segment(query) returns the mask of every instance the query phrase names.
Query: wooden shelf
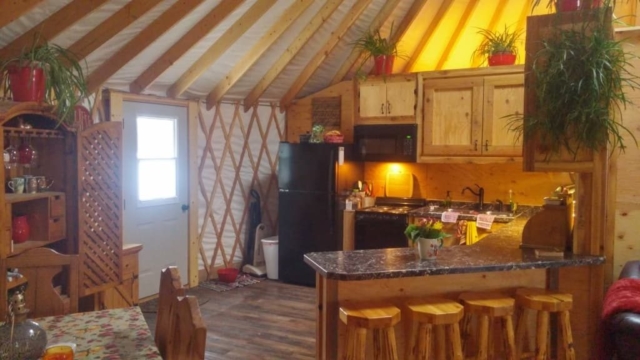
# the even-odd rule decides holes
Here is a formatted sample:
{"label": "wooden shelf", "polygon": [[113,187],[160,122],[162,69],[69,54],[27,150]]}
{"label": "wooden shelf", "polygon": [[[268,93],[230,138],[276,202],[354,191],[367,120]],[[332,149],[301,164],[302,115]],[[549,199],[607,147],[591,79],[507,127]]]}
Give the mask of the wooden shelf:
{"label": "wooden shelf", "polygon": [[8,255],[11,256],[17,255],[30,249],[42,247],[62,240],[64,239],[57,239],[59,240],[47,241],[43,241],[29,240],[23,243],[13,245],[13,251]]}
{"label": "wooden shelf", "polygon": [[5,203],[13,203],[29,201],[48,198],[55,196],[65,195],[63,192],[55,192],[47,191],[49,192],[32,193],[24,194],[26,193],[19,194],[9,193],[5,194]]}
{"label": "wooden shelf", "polygon": [[11,289],[19,286],[28,282],[28,279],[24,276],[16,280],[10,281],[7,284],[7,289]]}
{"label": "wooden shelf", "polygon": [[5,135],[14,136],[21,136],[25,137],[26,136],[42,138],[64,138],[63,132],[60,130],[53,130],[37,129],[31,128],[29,129],[25,128],[3,127],[3,131]]}

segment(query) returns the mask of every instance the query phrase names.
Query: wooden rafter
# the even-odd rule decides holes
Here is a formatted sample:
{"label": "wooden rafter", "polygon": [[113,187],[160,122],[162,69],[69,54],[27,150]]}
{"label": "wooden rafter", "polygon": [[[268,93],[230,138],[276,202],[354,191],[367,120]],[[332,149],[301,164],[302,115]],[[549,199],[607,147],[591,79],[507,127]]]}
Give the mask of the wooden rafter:
{"label": "wooden rafter", "polygon": [[160,0],[137,0],[127,4],[107,19],[95,27],[80,39],[70,46],[68,50],[75,54],[79,59],[83,59],[94,51],[114,36],[143,15],[152,8],[162,1]]}
{"label": "wooden rafter", "polygon": [[173,98],[180,96],[191,84],[233,44],[262,16],[275,4],[276,0],[259,0],[235,22],[198,60],[193,63],[190,67],[167,91],[167,96]]}
{"label": "wooden rafter", "polygon": [[[500,21],[508,0],[499,0],[499,1],[487,27],[485,28],[489,31],[494,32],[498,30],[498,22]],[[472,67],[479,67],[485,59],[481,56],[475,56],[472,62]]]}
{"label": "wooden rafter", "polygon": [[280,110],[284,111],[302,89],[307,82],[320,65],[337,44],[351,26],[357,19],[367,6],[370,4],[371,0],[358,0],[347,13],[338,27],[333,32],[330,38],[318,52],[314,56],[304,69],[298,76],[293,84],[285,94],[281,100],[280,105]]}
{"label": "wooden rafter", "polygon": [[185,16],[203,2],[203,0],[182,0],[175,3],[130,41],[126,44],[115,54],[105,61],[94,71],[89,76],[87,82],[87,87],[89,92],[93,92],[97,89],[114,74],[162,35],[171,28]]}
{"label": "wooden rafter", "polygon": [[529,15],[529,11],[532,7],[532,1],[530,0],[526,0],[521,11],[518,21],[516,29],[518,31],[526,31],[525,26],[526,26],[527,16]]}
{"label": "wooden rafter", "polygon": [[271,27],[255,44],[224,78],[208,95],[206,102],[207,109],[211,109],[226,93],[248,70],[262,55],[289,27],[313,2],[313,0],[297,0],[284,11]]}
{"label": "wooden rafter", "polygon": [[469,20],[479,1],[480,0],[470,0],[467,4],[464,12],[457,25],[442,54],[440,57],[436,66],[436,70],[440,70],[448,59],[451,52],[458,42],[462,32],[467,26]]}
{"label": "wooden rafter", "polygon": [[[74,0],[29,30],[0,50],[0,58],[9,58],[18,55],[23,49],[31,46],[36,39],[40,43],[50,40],[100,6],[108,0],[96,0],[92,1],[78,0]],[[4,8],[0,12],[4,12]]]}
{"label": "wooden rafter", "polygon": [[[370,32],[380,28],[388,19],[399,2],[399,0],[391,0],[386,2],[371,23],[368,30]],[[360,63],[361,53],[359,49],[354,48],[348,57],[344,62],[332,80],[330,85],[333,85],[341,81],[356,62]]]}
{"label": "wooden rafter", "polygon": [[428,27],[422,36],[417,47],[407,63],[405,65],[403,72],[410,72],[412,68],[418,59],[420,55],[431,38],[436,29],[443,19],[448,10],[452,4],[454,0],[443,0],[434,18],[430,23]]}
{"label": "wooden rafter", "polygon": [[0,9],[3,9],[0,12],[0,28],[1,28],[8,24],[17,19],[37,5],[44,0],[23,0],[19,1],[13,0],[0,0]]}
{"label": "wooden rafter", "polygon": [[309,40],[321,25],[325,23],[342,2],[341,0],[328,0],[318,13],[307,25],[301,32],[287,49],[267,72],[251,91],[244,100],[244,110],[248,111],[251,106],[255,105],[260,97],[285,68],[293,58],[297,55],[300,50]]}
{"label": "wooden rafter", "polygon": [[215,28],[230,14],[245,1],[243,0],[235,1],[222,1],[204,17],[192,28],[173,45],[159,58],[144,71],[130,86],[130,92],[139,93],[143,91],[165,71],[171,66],[191,48]]}

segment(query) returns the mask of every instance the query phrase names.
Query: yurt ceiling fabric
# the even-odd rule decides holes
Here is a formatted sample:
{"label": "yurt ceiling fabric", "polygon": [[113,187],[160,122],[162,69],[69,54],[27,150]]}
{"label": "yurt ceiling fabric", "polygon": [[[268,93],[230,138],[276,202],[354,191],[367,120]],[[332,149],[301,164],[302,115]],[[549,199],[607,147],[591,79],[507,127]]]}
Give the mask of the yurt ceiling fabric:
{"label": "yurt ceiling fabric", "polygon": [[[359,54],[353,51],[353,43],[368,30],[380,28],[381,34],[387,37],[393,28],[393,37],[400,39],[399,52],[404,55],[393,68],[398,72],[419,71],[472,66],[468,58],[478,42],[477,27],[512,25],[523,28],[523,16],[530,7],[530,0],[190,0],[36,0],[8,1],[0,0],[0,58],[20,51],[31,44],[36,34],[46,40],[71,49],[86,60],[90,88],[95,91],[102,87],[174,97],[199,98],[207,101],[207,109],[220,100],[242,100],[246,109],[260,101],[278,101],[283,105],[340,81],[353,78]],[[462,55],[464,61],[455,60]]]}

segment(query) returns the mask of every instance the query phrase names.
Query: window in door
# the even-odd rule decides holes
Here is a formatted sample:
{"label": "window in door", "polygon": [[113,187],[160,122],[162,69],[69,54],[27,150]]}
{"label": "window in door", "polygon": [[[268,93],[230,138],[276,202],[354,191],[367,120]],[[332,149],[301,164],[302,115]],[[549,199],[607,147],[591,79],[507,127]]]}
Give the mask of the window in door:
{"label": "window in door", "polygon": [[149,206],[174,203],[178,202],[177,193],[177,119],[139,116],[136,120],[137,143],[138,197],[138,206]]}

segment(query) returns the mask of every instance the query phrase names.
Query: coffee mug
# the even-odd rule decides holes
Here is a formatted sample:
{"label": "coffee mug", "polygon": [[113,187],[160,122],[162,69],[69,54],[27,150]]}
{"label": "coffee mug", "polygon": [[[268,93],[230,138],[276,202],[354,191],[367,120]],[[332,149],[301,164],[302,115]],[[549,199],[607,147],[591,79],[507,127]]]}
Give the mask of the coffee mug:
{"label": "coffee mug", "polygon": [[28,193],[37,193],[38,191],[38,182],[36,178],[32,176],[28,177],[24,176],[25,184],[25,192]]}
{"label": "coffee mug", "polygon": [[25,179],[21,177],[15,177],[17,178],[13,178],[8,182],[8,186],[14,194],[15,193],[20,194],[24,192],[25,183]]}

